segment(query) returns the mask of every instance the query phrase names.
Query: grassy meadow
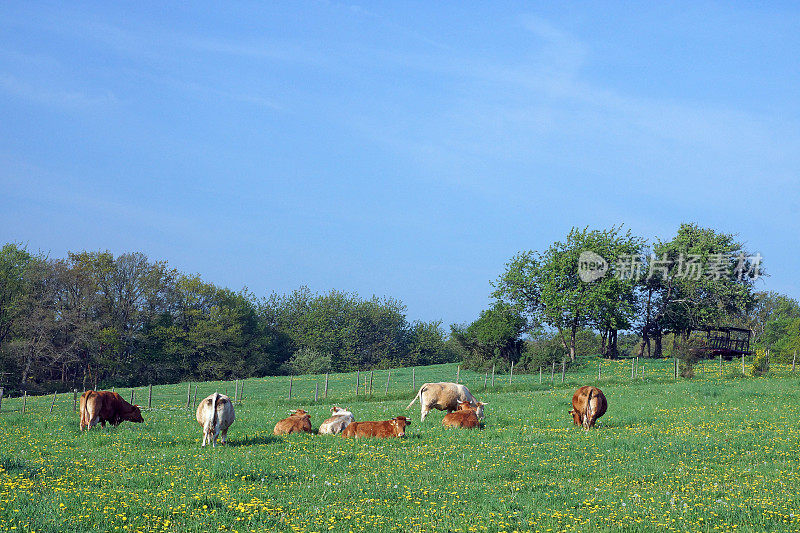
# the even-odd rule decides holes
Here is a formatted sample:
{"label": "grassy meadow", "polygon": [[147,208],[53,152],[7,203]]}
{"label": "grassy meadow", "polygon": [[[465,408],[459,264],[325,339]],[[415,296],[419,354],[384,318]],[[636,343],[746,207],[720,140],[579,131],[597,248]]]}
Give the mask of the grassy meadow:
{"label": "grassy meadow", "polygon": [[[71,394],[60,395],[50,415],[51,397],[28,398],[24,416],[21,399],[3,399],[0,419],[0,530],[49,532],[118,531],[616,531],[800,531],[800,376],[786,367],[774,368],[772,377],[742,378],[740,363],[727,361],[721,372],[715,361],[691,381],[673,379],[671,361],[644,361],[641,374],[632,380],[630,361],[603,361],[603,376],[597,381],[598,358],[568,372],[563,385],[559,374],[530,375],[498,376],[484,389],[485,375],[462,371],[460,377],[480,400],[488,402],[484,430],[443,430],[442,413],[435,411],[420,425],[418,404],[406,411],[413,396],[410,369],[392,370],[389,392],[385,394],[387,371],[374,372],[373,396],[355,395],[355,374],[331,375],[328,399],[323,399],[323,376],[295,377],[290,402],[287,377],[246,380],[226,447],[200,449],[201,433],[192,413],[185,409],[187,384],[153,387],[153,408],[143,410],[144,424],[126,423],[80,434]],[[309,410],[315,429],[327,416],[332,403],[351,408],[358,420],[380,420],[403,414],[413,419],[405,439],[351,441],[338,437],[312,435],[272,436],[273,425],[293,407]],[[597,383],[606,393],[610,408],[593,432],[574,427],[567,412],[576,386]],[[456,364],[415,368],[416,388],[426,381],[454,381]],[[216,390],[233,395],[232,382],[198,384],[198,400]],[[136,403],[147,405],[147,389],[136,389]],[[117,390],[128,400],[130,389]],[[315,384],[321,400],[313,402]]]}

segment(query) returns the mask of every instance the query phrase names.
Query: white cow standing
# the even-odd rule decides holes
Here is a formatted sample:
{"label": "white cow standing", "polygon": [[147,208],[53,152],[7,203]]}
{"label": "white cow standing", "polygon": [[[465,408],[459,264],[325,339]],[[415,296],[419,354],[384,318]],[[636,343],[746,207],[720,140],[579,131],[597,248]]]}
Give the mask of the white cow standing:
{"label": "white cow standing", "polygon": [[196,414],[196,419],[203,427],[203,437],[202,448],[210,441],[215,448],[217,439],[221,435],[223,446],[226,442],[226,437],[228,429],[235,419],[234,407],[228,396],[216,393],[216,392],[203,399],[198,406]]}
{"label": "white cow standing", "polygon": [[415,401],[420,400],[421,408],[421,421],[423,421],[431,409],[445,410],[449,413],[458,410],[458,402],[468,402],[474,409],[479,419],[483,419],[483,403],[477,401],[472,395],[466,386],[450,382],[441,382],[437,383],[426,383],[422,386],[412,402],[407,407],[407,409],[411,408]]}
{"label": "white cow standing", "polygon": [[336,406],[331,407],[331,417],[324,421],[320,426],[318,432],[320,434],[329,434],[334,435],[342,432],[350,423],[354,422],[354,416],[350,411]]}

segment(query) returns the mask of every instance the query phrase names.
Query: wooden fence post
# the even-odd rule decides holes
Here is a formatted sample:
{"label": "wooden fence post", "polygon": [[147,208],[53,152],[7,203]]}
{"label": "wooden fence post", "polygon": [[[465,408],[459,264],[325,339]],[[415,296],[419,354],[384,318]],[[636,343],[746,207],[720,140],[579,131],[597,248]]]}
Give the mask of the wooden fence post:
{"label": "wooden fence post", "polygon": [[514,365],[514,364],[513,360],[511,363],[511,365],[509,379],[509,384],[513,383],[512,382]]}
{"label": "wooden fence post", "polygon": [[634,364],[635,358],[632,358],[631,361],[631,378],[634,378],[635,367]]}
{"label": "wooden fence post", "polygon": [[191,383],[189,383],[187,389],[187,399],[186,408],[187,410],[190,409],[191,403]]}
{"label": "wooden fence post", "polygon": [[4,390],[1,386],[0,389],[0,411],[2,407],[2,401]]}
{"label": "wooden fence post", "polygon": [[416,391],[415,382],[415,368],[412,367],[412,391],[414,392]]}
{"label": "wooden fence post", "polygon": [[24,391],[23,396],[23,400],[22,413],[24,416],[26,409],[26,405],[27,391]]}
{"label": "wooden fence post", "polygon": [[355,393],[357,397],[359,393],[360,381],[360,372],[361,371],[357,370],[356,378],[356,382]]}
{"label": "wooden fence post", "polygon": [[743,352],[741,356],[742,374],[745,375],[745,355]]}
{"label": "wooden fence post", "polygon": [[324,398],[327,399],[328,395],[328,386],[329,374],[327,373],[326,372],[325,377],[324,394]]}
{"label": "wooden fence post", "polygon": [[238,379],[236,379],[234,385],[235,385],[234,398],[234,403],[237,403],[238,401],[238,387],[239,383]]}
{"label": "wooden fence post", "polygon": [[318,382],[315,382],[315,389],[314,398],[314,402],[317,402],[318,400]]}
{"label": "wooden fence post", "polygon": [[385,389],[385,396],[388,396],[388,391],[391,375],[391,370],[388,371],[386,386]]}
{"label": "wooden fence post", "polygon": [[555,365],[555,360],[554,358],[552,362],[551,373],[551,385],[555,384],[554,383],[554,379]]}
{"label": "wooden fence post", "polygon": [[602,362],[601,360],[598,364],[598,382],[601,378],[602,364]]}
{"label": "wooden fence post", "polygon": [[723,371],[722,354],[719,354],[719,374],[720,380],[723,376]]}
{"label": "wooden fence post", "polygon": [[292,391],[293,383],[293,374],[290,374],[289,394],[289,398],[287,399],[291,400]]}
{"label": "wooden fence post", "polygon": [[150,384],[148,388],[148,409],[150,409],[152,404],[152,384]]}
{"label": "wooden fence post", "polygon": [[565,360],[562,360],[562,367],[561,378],[561,382],[563,385],[565,378]]}
{"label": "wooden fence post", "polygon": [[679,379],[678,378],[678,364],[677,357],[674,357],[673,360],[673,367],[675,380]]}
{"label": "wooden fence post", "polygon": [[244,396],[243,392],[244,386],[244,381],[241,381],[240,385],[240,389],[239,393],[240,397],[240,401],[243,401]]}
{"label": "wooden fence post", "polygon": [[134,393],[135,389],[132,388],[130,392],[130,401],[129,403],[133,405],[134,403]]}
{"label": "wooden fence post", "polygon": [[460,381],[460,365],[458,365],[457,368],[456,380],[456,384],[458,384]]}
{"label": "wooden fence post", "polygon": [[51,406],[49,412],[49,414],[53,414],[52,413],[56,400],[56,396],[57,392],[54,392],[52,401]]}
{"label": "wooden fence post", "polygon": [[495,365],[493,362],[492,371],[491,381],[491,385],[494,389],[495,373]]}
{"label": "wooden fence post", "polygon": [[372,370],[370,371],[369,390],[369,395],[372,396],[373,392],[373,378],[374,370]]}
{"label": "wooden fence post", "polygon": [[488,389],[487,388],[488,378],[488,368],[485,372],[484,385],[484,390]]}
{"label": "wooden fence post", "polygon": [[77,392],[78,390],[79,389],[75,388],[73,390],[73,411],[77,411],[77,400],[78,396]]}
{"label": "wooden fence post", "polygon": [[195,410],[197,407],[197,385],[195,385],[194,388],[194,392],[192,406],[192,410]]}
{"label": "wooden fence post", "polygon": [[539,371],[539,384],[543,383],[542,382],[542,367],[540,364]]}
{"label": "wooden fence post", "polygon": [[[797,352],[795,349],[794,353],[792,367],[792,371],[794,374],[795,370],[796,366],[795,367],[796,361]],[[1,390],[3,389],[0,389],[0,396],[2,395]]]}

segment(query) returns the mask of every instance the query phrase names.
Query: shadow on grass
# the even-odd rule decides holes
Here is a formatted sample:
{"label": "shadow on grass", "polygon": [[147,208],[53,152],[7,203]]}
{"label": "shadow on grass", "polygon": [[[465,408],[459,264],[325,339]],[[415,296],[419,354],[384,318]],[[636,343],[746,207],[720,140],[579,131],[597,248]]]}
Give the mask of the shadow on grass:
{"label": "shadow on grass", "polygon": [[243,438],[238,438],[234,440],[229,440],[226,444],[226,446],[233,447],[250,446],[257,445],[270,444],[281,441],[279,438],[271,435],[258,435],[256,436],[246,436]]}

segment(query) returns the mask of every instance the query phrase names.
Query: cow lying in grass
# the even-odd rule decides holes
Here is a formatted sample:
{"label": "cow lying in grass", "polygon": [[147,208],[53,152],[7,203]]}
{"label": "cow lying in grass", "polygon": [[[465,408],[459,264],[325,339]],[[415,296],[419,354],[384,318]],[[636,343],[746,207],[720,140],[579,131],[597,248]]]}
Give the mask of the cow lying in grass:
{"label": "cow lying in grass", "polygon": [[333,435],[341,433],[344,429],[354,421],[354,417],[351,411],[335,406],[331,408],[331,417],[324,421],[319,428],[319,434],[329,434]]}
{"label": "cow lying in grass", "polygon": [[[444,427],[471,428],[480,427],[480,421],[477,415],[476,407],[467,402],[458,400],[458,410],[447,414],[443,419],[442,423]],[[478,406],[481,410],[485,404],[481,402],[477,402]]]}
{"label": "cow lying in grass", "polygon": [[582,425],[585,430],[594,427],[596,420],[602,416],[607,411],[607,402],[603,393],[599,388],[592,386],[583,386],[574,393],[572,400],[572,410],[568,412],[573,416],[574,425]]}
{"label": "cow lying in grass", "polygon": [[309,414],[305,411],[300,409],[289,412],[292,414],[289,417],[279,421],[274,428],[274,435],[281,435],[304,432],[307,433],[312,433],[312,429]]}
{"label": "cow lying in grass", "polygon": [[390,420],[377,422],[372,421],[362,422],[353,422],[348,425],[342,433],[342,437],[353,437],[357,438],[372,437],[384,438],[393,437],[405,437],[405,429],[410,423],[406,417],[402,416],[398,416]]}

